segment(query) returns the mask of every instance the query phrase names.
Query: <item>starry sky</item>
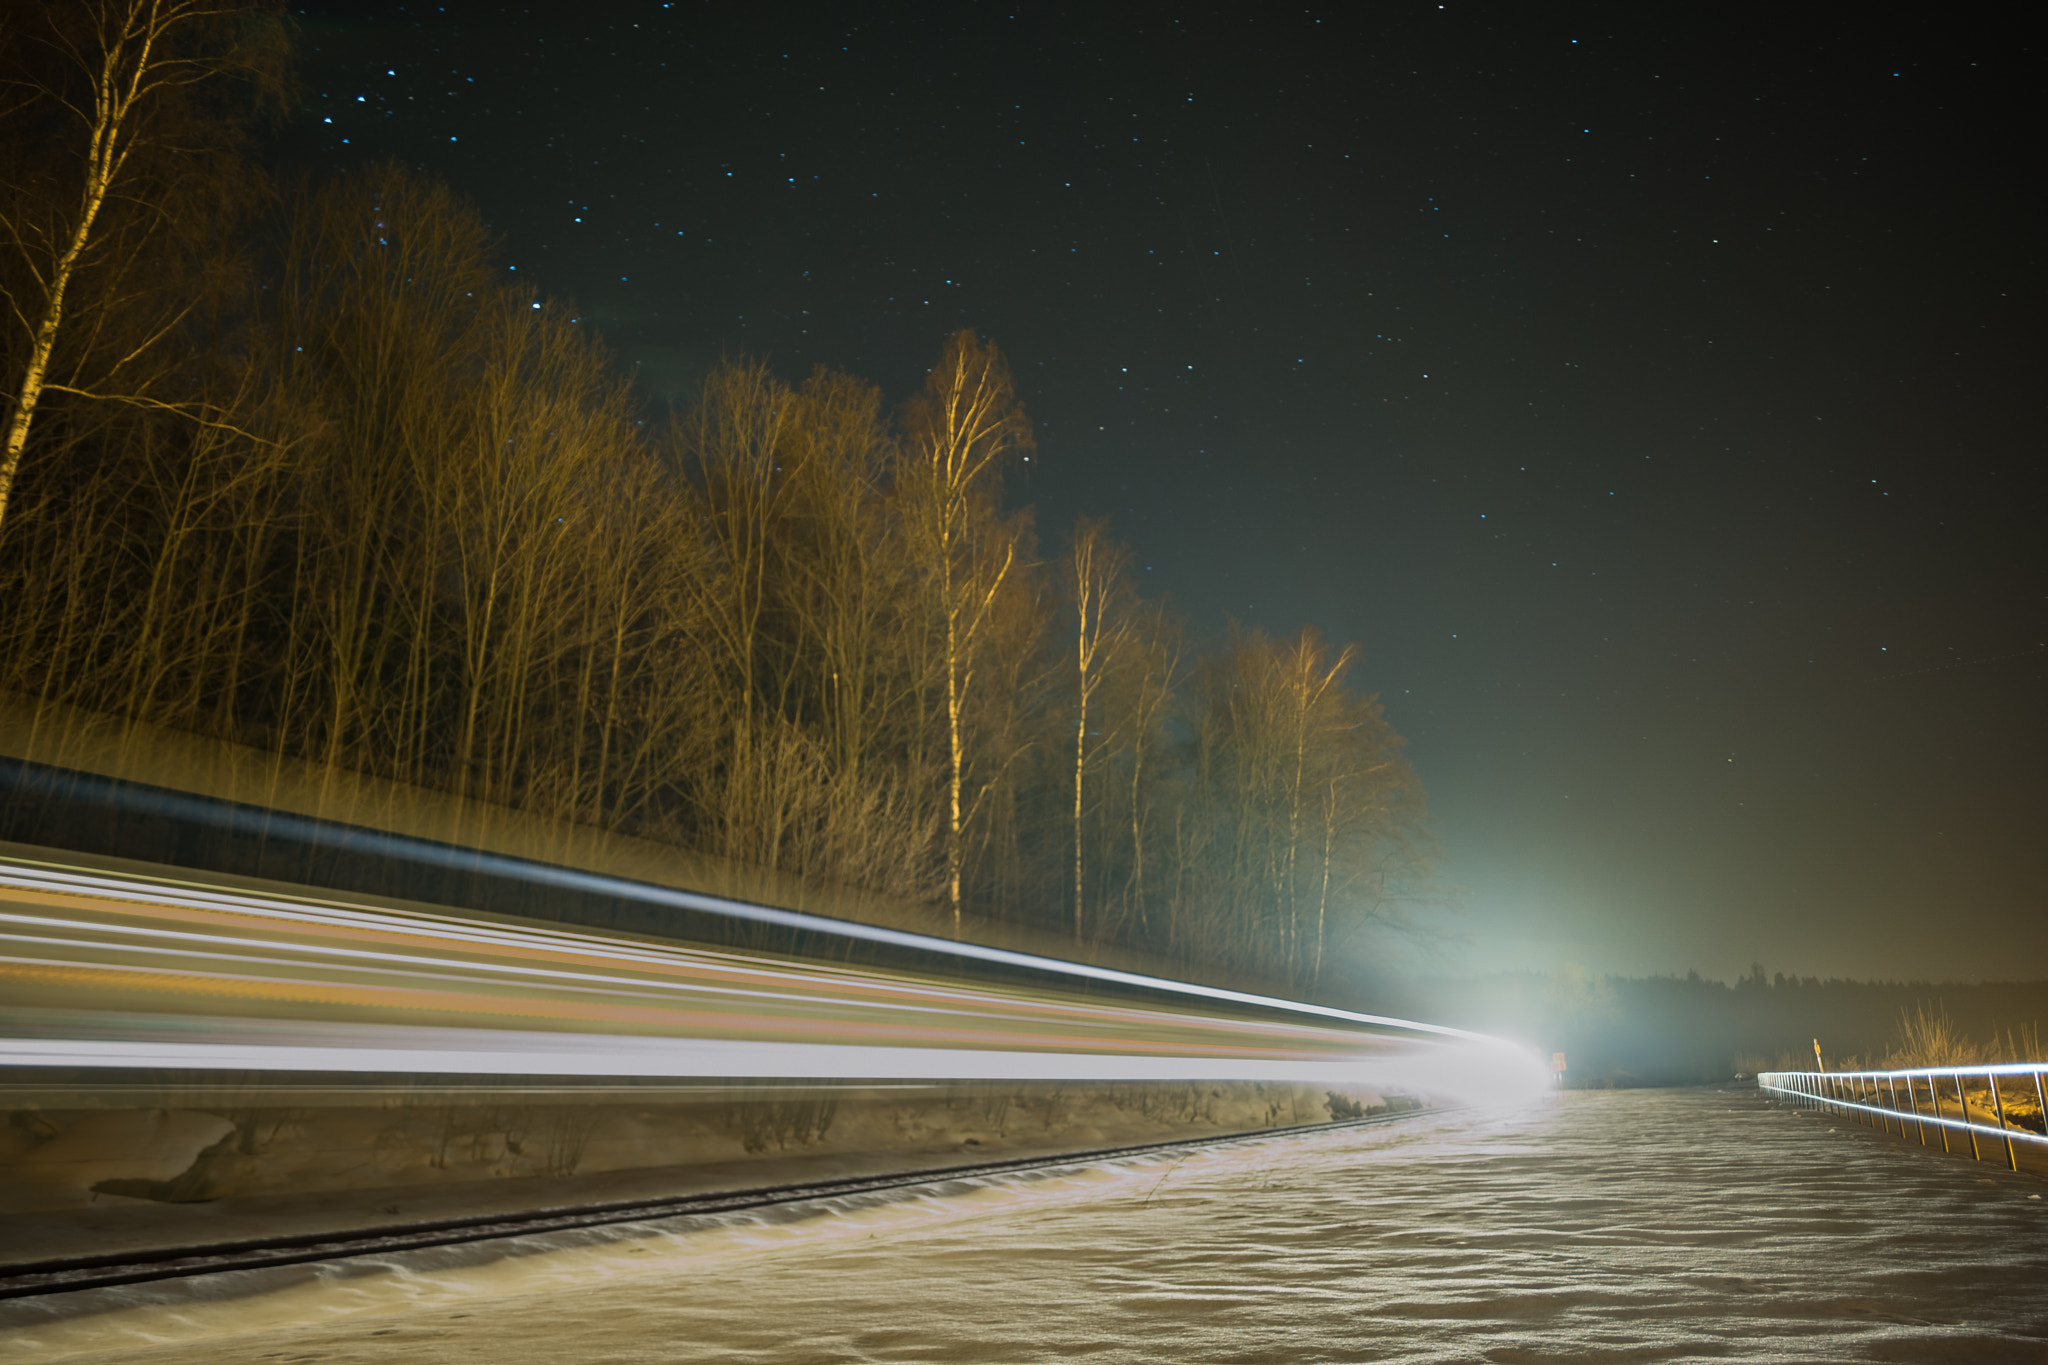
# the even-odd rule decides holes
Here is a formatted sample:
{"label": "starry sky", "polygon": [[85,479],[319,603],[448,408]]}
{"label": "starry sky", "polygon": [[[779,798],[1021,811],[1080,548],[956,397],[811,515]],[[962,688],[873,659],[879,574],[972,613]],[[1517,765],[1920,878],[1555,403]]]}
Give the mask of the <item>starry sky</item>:
{"label": "starry sky", "polygon": [[1011,357],[1040,445],[1014,499],[1035,504],[1048,544],[1079,513],[1109,515],[1153,591],[1217,634],[1227,617],[1282,635],[1308,624],[1364,648],[1357,681],[1380,694],[1427,786],[1459,905],[1428,971],[1742,972],[1965,980],[2048,976],[2048,582],[2039,424],[2042,164],[2029,135],[2037,42],[1991,24],[1875,27],[1826,10],[1753,22],[1720,7],[1379,4],[1256,6],[318,3],[293,5],[304,45],[304,108],[278,141],[284,163],[330,170],[392,155],[446,179],[481,206],[518,277],[575,308],[637,372],[650,404],[684,396],[723,351],[765,355],[791,380],[824,362],[908,396],[950,329],[973,325]]}

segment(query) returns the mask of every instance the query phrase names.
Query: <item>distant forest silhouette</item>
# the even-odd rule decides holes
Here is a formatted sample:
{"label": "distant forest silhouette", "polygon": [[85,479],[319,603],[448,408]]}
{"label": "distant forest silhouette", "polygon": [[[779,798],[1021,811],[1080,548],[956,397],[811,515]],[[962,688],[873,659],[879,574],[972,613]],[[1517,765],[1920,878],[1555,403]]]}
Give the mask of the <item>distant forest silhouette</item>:
{"label": "distant forest silhouette", "polygon": [[1375,993],[1390,1010],[1522,1039],[1548,1052],[1567,1053],[1567,1084],[1599,1086],[1666,1085],[1726,1080],[1768,1069],[1813,1070],[1816,1039],[1828,1070],[2042,1060],[2038,1028],[2048,983],[1864,981],[1769,973],[1758,963],[1734,984],[1690,974],[1631,977],[1572,972],[1509,973],[1462,979],[1387,981]]}
{"label": "distant forest silhouette", "polygon": [[1003,355],[972,331],[945,338],[923,389],[895,406],[860,378],[822,368],[796,383],[743,356],[721,363],[687,406],[652,414],[574,310],[507,281],[478,212],[444,184],[394,165],[281,184],[258,167],[254,120],[286,85],[287,34],[273,5],[136,5],[157,26],[149,49],[103,21],[128,5],[44,5],[8,33],[0,141],[0,282],[15,307],[0,337],[9,438],[0,480],[0,688],[28,707],[57,705],[185,732],[883,896],[912,922],[962,937],[1023,924],[1086,955],[1127,950],[1193,975],[1319,993],[1426,894],[1432,850],[1420,785],[1378,703],[1352,682],[1356,648],[1226,627],[1206,649],[1166,605],[1133,590],[1125,548],[1089,519],[1042,547],[1030,511],[1005,502],[1004,473],[1033,446]]}

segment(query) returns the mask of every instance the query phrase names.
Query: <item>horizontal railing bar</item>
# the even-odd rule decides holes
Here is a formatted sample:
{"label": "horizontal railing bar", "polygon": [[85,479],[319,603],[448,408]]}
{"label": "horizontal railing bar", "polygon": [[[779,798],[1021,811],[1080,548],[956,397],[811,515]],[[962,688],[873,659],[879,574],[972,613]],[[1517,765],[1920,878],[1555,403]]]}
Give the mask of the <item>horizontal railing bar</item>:
{"label": "horizontal railing bar", "polygon": [[2028,1075],[2048,1069],[2048,1063],[1996,1064],[1969,1066],[1827,1072],[1777,1071],[1756,1073],[1760,1081],[1765,1076],[1825,1077],[1834,1079],[1851,1078],[1895,1078],[1941,1076]]}
{"label": "horizontal railing bar", "polygon": [[[1839,1109],[1859,1111],[1905,1121],[1939,1124],[1944,1127],[1975,1132],[1994,1137],[2014,1139],[2048,1145],[2048,1137],[2020,1128],[2000,1128],[1957,1120],[1952,1120],[1910,1110],[1867,1105],[1826,1095],[1763,1083],[1760,1075],[1759,1088]],[[1836,1077],[1853,1076],[1857,1073],[1824,1073]]]}

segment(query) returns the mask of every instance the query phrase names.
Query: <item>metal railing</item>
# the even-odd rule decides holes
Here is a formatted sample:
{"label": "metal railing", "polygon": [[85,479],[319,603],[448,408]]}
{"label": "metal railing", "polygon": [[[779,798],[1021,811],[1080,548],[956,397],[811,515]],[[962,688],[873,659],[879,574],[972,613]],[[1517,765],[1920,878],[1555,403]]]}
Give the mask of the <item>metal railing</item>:
{"label": "metal railing", "polygon": [[[1895,1123],[1902,1138],[1912,1125],[1922,1146],[1930,1145],[1929,1127],[1937,1133],[1944,1151],[1951,1151],[1949,1135],[1967,1133],[1973,1159],[1983,1159],[1980,1137],[2002,1141],[2008,1167],[2019,1170],[2017,1144],[2034,1144],[2034,1149],[2048,1156],[2048,1133],[2034,1131],[2008,1109],[2007,1094],[2012,1091],[2022,1110],[2031,1099],[2034,1122],[2048,1124],[2048,1096],[2043,1079],[2048,1063],[2034,1062],[2000,1065],[1925,1068],[1889,1071],[1805,1072],[1759,1072],[1758,1089],[1801,1104],[1847,1115],[1889,1132]],[[1995,1123],[1977,1122],[1970,1113],[1973,1100],[1980,1113],[1995,1119]]]}

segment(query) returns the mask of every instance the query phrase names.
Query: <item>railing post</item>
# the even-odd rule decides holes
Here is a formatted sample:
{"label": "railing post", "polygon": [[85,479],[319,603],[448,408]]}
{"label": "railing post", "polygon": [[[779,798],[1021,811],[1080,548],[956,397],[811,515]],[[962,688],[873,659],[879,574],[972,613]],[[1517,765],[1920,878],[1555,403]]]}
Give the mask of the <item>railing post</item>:
{"label": "railing post", "polygon": [[[1852,1116],[1889,1134],[1892,1120],[1897,1118],[1900,1138],[1907,1138],[1909,1126],[1923,1148],[1932,1145],[1928,1132],[1930,1122],[1940,1136],[1943,1153],[1960,1154],[1961,1146],[1949,1140],[1952,1127],[1968,1132],[1972,1161],[1986,1160],[1980,1135],[1993,1133],[1990,1123],[1977,1123],[1970,1113],[1969,1078],[1979,1075],[1988,1088],[1987,1117],[1996,1122],[2008,1168],[2019,1172],[2018,1152],[2023,1143],[2048,1142],[2048,1067],[2036,1062],[2008,1066],[1931,1067],[1888,1071],[1825,1072],[1758,1072],[1757,1079],[1761,1091],[1832,1115]],[[2031,1078],[2045,1131],[2037,1135],[2022,1114],[2007,1112],[2002,1085],[2007,1075]],[[1947,1117],[1939,1080],[1945,1075],[1951,1079],[1959,1116],[1953,1122]],[[1927,1076],[1929,1111],[1920,1109],[1917,1083],[1922,1074]],[[2024,1086],[2014,1104],[2024,1107]],[[1899,1091],[1900,1080],[1906,1082],[1903,1106]]]}
{"label": "railing post", "polygon": [[2017,1172],[2018,1168],[2015,1148],[2004,1113],[1998,1076],[1995,1072],[1987,1070],[1986,1077],[1991,1090],[1994,1103],[1994,1110],[2000,1126],[2010,1169]]}

